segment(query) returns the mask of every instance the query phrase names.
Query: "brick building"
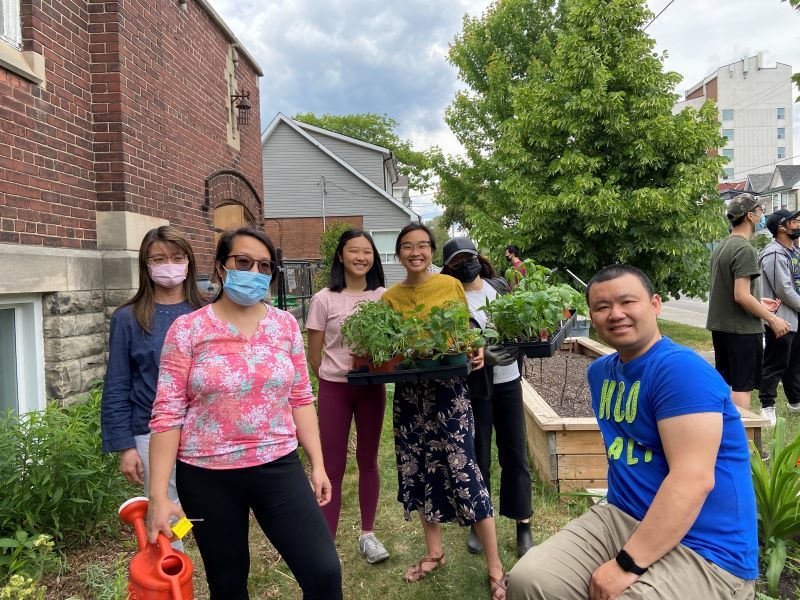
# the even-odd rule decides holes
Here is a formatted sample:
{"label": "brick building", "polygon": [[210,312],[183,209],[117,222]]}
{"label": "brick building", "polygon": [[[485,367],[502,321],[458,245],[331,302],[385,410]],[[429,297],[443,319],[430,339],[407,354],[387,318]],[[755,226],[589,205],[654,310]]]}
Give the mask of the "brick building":
{"label": "brick building", "polygon": [[[216,230],[251,222],[263,225],[258,78],[263,72],[206,0],[0,0],[0,259],[5,268],[0,284],[0,407],[24,411],[44,407],[45,398],[67,402],[104,374],[107,317],[138,286],[137,253],[144,232],[156,226],[173,223],[188,235],[198,256],[200,273],[210,273]],[[240,111],[242,100],[231,97],[248,91],[251,110]]]}

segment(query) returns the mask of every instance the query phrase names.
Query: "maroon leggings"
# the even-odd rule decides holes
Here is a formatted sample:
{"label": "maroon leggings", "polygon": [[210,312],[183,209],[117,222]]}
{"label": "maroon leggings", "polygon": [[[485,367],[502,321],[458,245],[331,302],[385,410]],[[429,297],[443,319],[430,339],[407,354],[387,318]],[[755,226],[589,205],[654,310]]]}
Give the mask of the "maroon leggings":
{"label": "maroon leggings", "polygon": [[332,501],[321,508],[332,535],[335,539],[341,508],[341,488],[346,466],[348,443],[351,422],[355,417],[356,431],[356,459],[359,471],[359,498],[362,531],[373,530],[379,493],[378,451],[386,401],[385,385],[358,386],[339,382],[332,382],[320,379],[319,384],[318,416],[325,469],[332,485]]}

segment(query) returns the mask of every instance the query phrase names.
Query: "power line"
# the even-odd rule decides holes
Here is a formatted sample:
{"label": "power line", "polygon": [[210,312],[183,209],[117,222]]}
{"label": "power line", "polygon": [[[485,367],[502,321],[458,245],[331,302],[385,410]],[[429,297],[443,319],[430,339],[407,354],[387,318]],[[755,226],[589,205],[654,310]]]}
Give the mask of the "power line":
{"label": "power line", "polygon": [[674,2],[676,0],[670,0],[666,6],[664,6],[660,12],[654,16],[652,20],[650,21],[644,26],[643,31],[646,31],[650,25],[656,21]]}
{"label": "power line", "polygon": [[776,165],[780,163],[800,157],[800,154],[796,154],[796,155],[786,158],[774,161],[770,163],[765,164],[758,167],[751,168],[743,171],[738,171],[738,175],[759,169],[771,166]]}

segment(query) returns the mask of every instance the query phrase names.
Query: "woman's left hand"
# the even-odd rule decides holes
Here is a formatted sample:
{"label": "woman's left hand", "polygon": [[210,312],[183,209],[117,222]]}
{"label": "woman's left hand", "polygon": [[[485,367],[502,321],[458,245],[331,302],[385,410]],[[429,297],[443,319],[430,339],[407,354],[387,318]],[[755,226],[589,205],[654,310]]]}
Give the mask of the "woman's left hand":
{"label": "woman's left hand", "polygon": [[471,361],[473,370],[478,370],[484,367],[484,348],[479,348],[472,357]]}
{"label": "woman's left hand", "polygon": [[324,468],[312,468],[311,475],[311,484],[319,506],[324,506],[330,502],[332,495],[332,487]]}

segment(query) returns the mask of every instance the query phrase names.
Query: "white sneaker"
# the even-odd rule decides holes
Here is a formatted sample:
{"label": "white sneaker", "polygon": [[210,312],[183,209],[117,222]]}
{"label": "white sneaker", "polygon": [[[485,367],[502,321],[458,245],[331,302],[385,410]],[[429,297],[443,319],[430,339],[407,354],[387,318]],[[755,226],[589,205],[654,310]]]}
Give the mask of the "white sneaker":
{"label": "white sneaker", "polygon": [[793,413],[800,413],[800,403],[788,403],[788,410]]}
{"label": "white sneaker", "polygon": [[389,556],[389,554],[381,542],[375,537],[374,533],[359,536],[358,545],[359,551],[366,559],[369,564],[374,564],[386,560]]}
{"label": "white sneaker", "polygon": [[776,423],[776,412],[774,406],[769,406],[761,408],[760,414],[762,418],[767,419],[770,427],[774,427]]}

